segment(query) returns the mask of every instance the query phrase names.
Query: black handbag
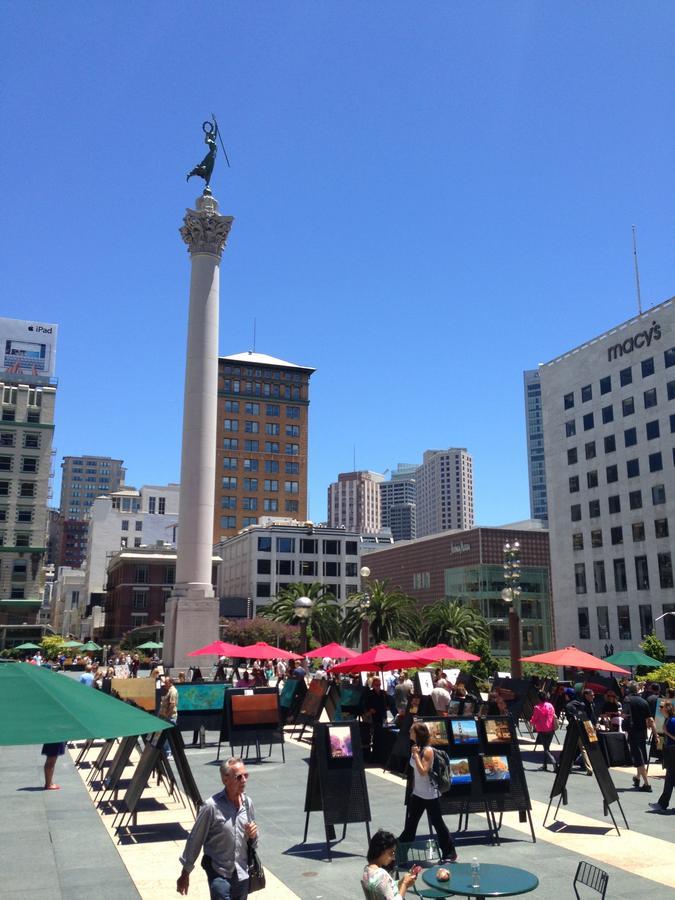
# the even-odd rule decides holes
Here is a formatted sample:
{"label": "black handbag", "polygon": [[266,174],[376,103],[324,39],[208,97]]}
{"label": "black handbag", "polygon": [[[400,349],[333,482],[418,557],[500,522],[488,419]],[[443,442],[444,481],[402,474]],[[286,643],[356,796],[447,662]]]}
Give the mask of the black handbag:
{"label": "black handbag", "polygon": [[250,893],[264,889],[266,885],[265,875],[264,870],[256,850],[249,841],[248,848],[248,867],[249,881],[248,892]]}
{"label": "black handbag", "polygon": [[[251,893],[257,891],[262,890],[266,887],[266,883],[264,870],[257,852],[251,841],[248,841],[248,871],[249,879],[248,892]],[[250,810],[248,798],[245,798],[247,813],[250,820]]]}

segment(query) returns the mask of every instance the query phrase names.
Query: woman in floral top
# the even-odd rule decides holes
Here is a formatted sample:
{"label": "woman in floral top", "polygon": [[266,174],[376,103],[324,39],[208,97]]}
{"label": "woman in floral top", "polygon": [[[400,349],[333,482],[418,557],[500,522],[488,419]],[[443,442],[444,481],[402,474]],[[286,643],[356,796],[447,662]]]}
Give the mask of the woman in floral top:
{"label": "woman in floral top", "polygon": [[368,865],[363,869],[362,884],[366,890],[370,900],[397,900],[405,895],[407,890],[413,885],[416,879],[416,874],[410,873],[405,875],[397,882],[390,873],[395,863],[397,840],[393,834],[379,829],[371,838],[367,853]]}

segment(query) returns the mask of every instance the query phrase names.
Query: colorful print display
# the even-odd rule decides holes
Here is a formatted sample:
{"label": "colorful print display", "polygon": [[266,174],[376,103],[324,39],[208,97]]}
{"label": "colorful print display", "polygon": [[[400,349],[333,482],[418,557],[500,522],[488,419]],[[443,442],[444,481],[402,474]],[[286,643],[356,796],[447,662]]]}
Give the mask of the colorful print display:
{"label": "colorful print display", "polygon": [[450,722],[454,744],[476,744],[479,742],[476,721],[472,719],[452,719]]}
{"label": "colorful print display", "polygon": [[450,759],[450,768],[452,775],[452,787],[464,784],[471,784],[472,779],[471,776],[469,762],[468,758],[459,758],[455,759]]}
{"label": "colorful print display", "polygon": [[251,725],[278,724],[279,720],[278,703],[278,695],[274,693],[263,693],[259,694],[233,694],[231,698],[232,714],[232,726],[238,727]]}
{"label": "colorful print display", "polygon": [[222,710],[225,687],[224,683],[205,684],[180,684],[176,685],[178,693],[178,708],[179,712],[190,711],[202,711],[207,710],[218,711]]}
{"label": "colorful print display", "polygon": [[508,720],[504,719],[485,719],[484,722],[487,743],[511,743],[511,735]]}
{"label": "colorful print display", "polygon": [[508,758],[505,756],[483,756],[482,761],[484,774],[487,782],[506,781],[510,780],[510,774]]}
{"label": "colorful print display", "polygon": [[330,755],[332,759],[345,759],[353,757],[351,730],[349,726],[331,726],[328,730],[330,747]]}
{"label": "colorful print display", "polygon": [[430,739],[429,742],[431,746],[441,746],[445,747],[449,742],[446,721],[440,720],[423,720],[427,726],[429,730]]}

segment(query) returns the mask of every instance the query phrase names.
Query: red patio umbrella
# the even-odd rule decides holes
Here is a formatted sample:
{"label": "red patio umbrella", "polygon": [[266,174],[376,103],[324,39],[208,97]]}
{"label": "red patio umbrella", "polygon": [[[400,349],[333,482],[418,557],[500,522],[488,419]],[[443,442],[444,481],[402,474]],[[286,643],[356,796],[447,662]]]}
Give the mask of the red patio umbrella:
{"label": "red patio umbrella", "polygon": [[239,646],[218,640],[210,644],[187,654],[187,656],[212,655],[216,655],[220,657],[236,657],[240,649]]}
{"label": "red patio umbrella", "polygon": [[337,643],[330,643],[305,654],[309,658],[318,658],[329,657],[332,659],[350,659],[359,655],[358,651],[351,650]]}
{"label": "red patio umbrella", "polygon": [[615,664],[607,662],[573,646],[569,646],[563,649],[546,652],[527,657],[521,658],[521,662],[543,663],[555,666],[602,671],[619,672],[623,674],[631,674],[628,670],[620,668]]}
{"label": "red patio umbrella", "polygon": [[301,658],[302,654],[289,652],[280,648],[274,647],[265,642],[259,642],[247,646],[237,647],[237,652],[233,655],[239,658],[262,659],[283,659],[288,660]]}
{"label": "red patio umbrella", "polygon": [[433,662],[444,660],[467,661],[477,661],[481,658],[476,655],[442,643],[430,648],[415,651],[414,654],[418,659]]}
{"label": "red patio umbrella", "polygon": [[330,672],[344,673],[370,671],[387,671],[403,667],[419,666],[421,662],[417,654],[394,649],[384,644],[375,647],[366,652],[331,667]]}

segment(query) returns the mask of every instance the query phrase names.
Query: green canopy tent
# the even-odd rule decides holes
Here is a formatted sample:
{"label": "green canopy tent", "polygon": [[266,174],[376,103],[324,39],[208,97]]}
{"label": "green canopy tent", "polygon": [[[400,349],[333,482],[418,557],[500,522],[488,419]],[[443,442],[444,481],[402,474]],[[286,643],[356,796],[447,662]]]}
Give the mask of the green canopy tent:
{"label": "green canopy tent", "polygon": [[38,650],[42,649],[40,646],[30,642],[27,642],[9,649],[14,650]]}
{"label": "green canopy tent", "polygon": [[83,645],[81,641],[69,640],[71,641],[66,641],[61,644],[61,647],[69,649],[81,648]]}
{"label": "green canopy tent", "polygon": [[98,651],[102,650],[102,647],[98,645],[93,641],[89,641],[81,646],[81,650],[87,652],[91,652]]}
{"label": "green canopy tent", "polygon": [[148,641],[136,647],[137,650],[150,649],[163,649],[163,643],[159,643],[152,641]]}
{"label": "green canopy tent", "polygon": [[172,727],[170,723],[102,692],[46,669],[23,663],[0,665],[0,746],[63,742],[78,739],[122,737],[156,732]]}
{"label": "green canopy tent", "polygon": [[664,664],[661,661],[657,660],[638,650],[632,650],[628,651],[620,651],[605,658],[605,662],[617,665],[623,667],[634,667],[643,666],[653,668],[658,668]]}

